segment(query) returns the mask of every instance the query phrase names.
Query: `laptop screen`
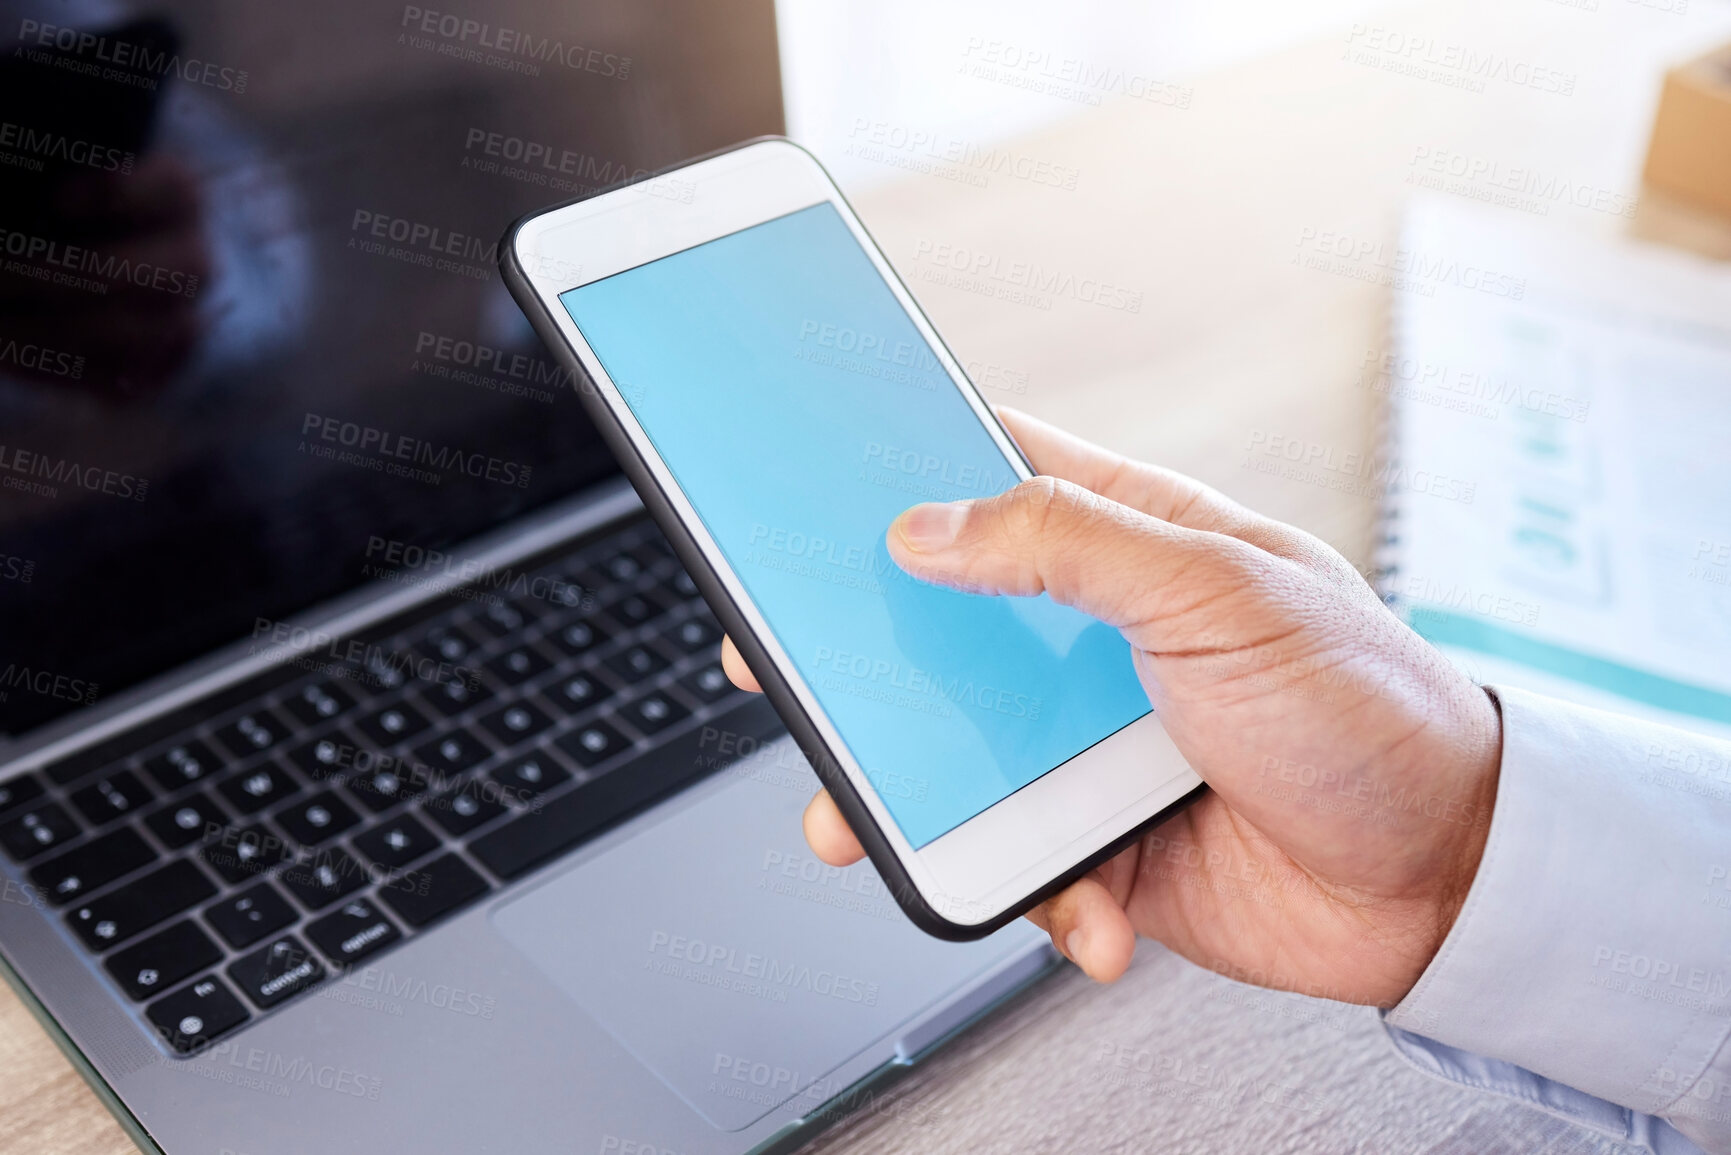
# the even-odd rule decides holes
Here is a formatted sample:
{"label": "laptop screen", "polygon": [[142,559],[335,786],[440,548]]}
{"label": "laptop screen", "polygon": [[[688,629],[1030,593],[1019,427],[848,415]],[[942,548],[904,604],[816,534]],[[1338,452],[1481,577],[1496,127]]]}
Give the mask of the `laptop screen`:
{"label": "laptop screen", "polygon": [[415,547],[440,550],[604,478],[617,468],[581,411],[571,380],[539,344],[499,281],[495,245],[520,214],[783,126],[771,0],[469,1],[460,7],[367,0],[183,0],[137,5],[107,0],[0,0],[0,376],[0,732],[16,734],[109,695],[393,569]]}

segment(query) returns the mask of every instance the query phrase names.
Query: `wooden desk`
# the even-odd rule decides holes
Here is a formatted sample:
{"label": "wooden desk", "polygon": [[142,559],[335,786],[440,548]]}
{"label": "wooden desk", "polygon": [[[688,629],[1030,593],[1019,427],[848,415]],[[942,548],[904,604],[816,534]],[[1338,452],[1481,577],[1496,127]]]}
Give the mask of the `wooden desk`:
{"label": "wooden desk", "polygon": [[[1630,0],[1596,0],[1596,11],[1555,0],[1458,0],[1394,10],[1315,44],[1189,82],[1188,109],[1116,96],[1012,147],[1014,153],[1076,172],[1073,190],[988,171],[984,188],[965,165],[875,189],[857,199],[867,222],[987,392],[1123,451],[1180,468],[1264,511],[1314,530],[1360,564],[1367,564],[1376,511],[1366,499],[1243,469],[1247,440],[1257,430],[1364,453],[1374,445],[1378,400],[1360,376],[1384,349],[1385,288],[1295,264],[1311,239],[1325,232],[1392,247],[1399,208],[1440,154],[1464,157],[1602,193],[1633,196],[1662,64],[1731,36],[1731,13],[1698,3],[1683,18]],[[1604,1151],[1580,1131],[1517,1104],[1439,1084],[1402,1063],[1383,1039],[1374,1012],[1240,987],[1145,944],[1128,978],[1102,989],[1068,970],[967,1036],[815,1145],[822,1152],[1130,1151],[1259,1152]],[[131,1151],[132,1145],[9,990],[0,994],[0,1150],[45,1155]],[[1731,229],[1644,201],[1636,220],[1530,195],[1511,214],[1579,229],[1677,238],[1731,256]],[[1476,92],[1447,67],[1426,78],[1405,74],[1387,32],[1500,56],[1515,75],[1572,76],[1570,96],[1491,78]],[[1011,297],[1017,261],[1039,267],[1056,291]],[[1140,295],[1136,312],[1088,302],[1098,281]],[[937,283],[958,264],[975,271],[965,288]]]}

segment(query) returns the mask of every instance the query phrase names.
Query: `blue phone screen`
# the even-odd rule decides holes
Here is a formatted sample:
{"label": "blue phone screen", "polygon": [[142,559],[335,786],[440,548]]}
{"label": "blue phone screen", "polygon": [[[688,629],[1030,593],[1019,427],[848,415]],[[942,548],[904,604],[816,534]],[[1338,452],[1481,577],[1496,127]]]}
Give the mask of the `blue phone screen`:
{"label": "blue phone screen", "polygon": [[561,299],[776,636],[912,845],[922,847],[1151,710],[1117,631],[1046,598],[999,598],[958,593],[917,582],[894,565],[883,542],[891,521],[912,503],[992,495],[1016,484],[1017,476],[835,209],[824,202],[566,292]]}

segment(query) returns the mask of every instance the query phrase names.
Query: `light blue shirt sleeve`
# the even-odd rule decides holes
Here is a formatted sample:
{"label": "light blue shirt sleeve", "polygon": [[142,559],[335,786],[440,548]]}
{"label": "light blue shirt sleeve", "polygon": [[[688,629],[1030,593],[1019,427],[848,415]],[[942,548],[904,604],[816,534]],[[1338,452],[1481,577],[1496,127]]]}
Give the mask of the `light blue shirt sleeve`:
{"label": "light blue shirt sleeve", "polygon": [[1383,1017],[1395,1049],[1421,1069],[1449,1081],[1509,1096],[1618,1140],[1644,1145],[1659,1155],[1731,1155],[1731,803],[1731,743],[1504,688],[1491,688],[1501,704],[1505,737],[1497,797],[1483,859],[1462,910],[1440,950],[1405,999]]}

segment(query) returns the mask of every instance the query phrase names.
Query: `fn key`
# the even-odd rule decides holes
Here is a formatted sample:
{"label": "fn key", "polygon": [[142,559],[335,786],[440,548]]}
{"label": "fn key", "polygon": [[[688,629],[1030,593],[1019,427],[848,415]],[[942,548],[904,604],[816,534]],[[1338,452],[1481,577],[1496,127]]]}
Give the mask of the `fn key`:
{"label": "fn key", "polygon": [[419,928],[465,904],[488,890],[488,885],[482,877],[455,854],[448,854],[409,871],[380,889],[379,895],[406,923]]}
{"label": "fn key", "polygon": [[177,1053],[188,1054],[203,1047],[211,1040],[246,1021],[249,1015],[237,998],[213,976],[207,976],[189,987],[162,999],[147,1008],[147,1016],[162,1036]]}

